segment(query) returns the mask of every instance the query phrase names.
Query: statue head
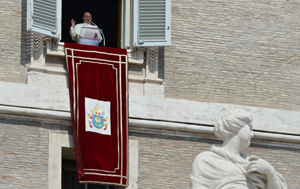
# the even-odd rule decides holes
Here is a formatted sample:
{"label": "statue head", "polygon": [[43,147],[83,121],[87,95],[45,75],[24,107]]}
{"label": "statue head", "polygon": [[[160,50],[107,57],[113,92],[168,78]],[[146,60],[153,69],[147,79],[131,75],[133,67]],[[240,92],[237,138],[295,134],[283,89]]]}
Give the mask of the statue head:
{"label": "statue head", "polygon": [[252,116],[250,112],[246,110],[242,109],[235,109],[231,110],[228,110],[224,113],[223,118],[216,123],[214,127],[214,132],[216,136],[224,141],[227,138],[237,134],[243,127],[248,126],[252,129]]}

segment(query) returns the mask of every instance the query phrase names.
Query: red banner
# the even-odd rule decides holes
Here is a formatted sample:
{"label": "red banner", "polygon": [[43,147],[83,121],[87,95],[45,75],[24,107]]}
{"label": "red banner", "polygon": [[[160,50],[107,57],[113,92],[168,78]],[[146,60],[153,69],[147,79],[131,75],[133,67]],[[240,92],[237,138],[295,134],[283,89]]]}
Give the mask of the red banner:
{"label": "red banner", "polygon": [[65,50],[69,76],[70,99],[76,160],[78,177],[80,183],[93,183],[112,184],[126,186],[128,185],[128,140],[127,77],[127,53],[126,49],[93,46],[65,43]]}

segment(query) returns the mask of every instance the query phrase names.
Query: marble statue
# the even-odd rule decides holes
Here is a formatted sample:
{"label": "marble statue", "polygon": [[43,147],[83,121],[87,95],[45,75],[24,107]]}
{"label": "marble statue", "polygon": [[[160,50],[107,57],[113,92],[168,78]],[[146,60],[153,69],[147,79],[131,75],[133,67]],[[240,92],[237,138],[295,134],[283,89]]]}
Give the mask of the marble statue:
{"label": "marble statue", "polygon": [[219,147],[212,146],[211,151],[201,152],[195,159],[192,166],[192,171],[190,175],[191,183],[191,189],[287,189],[287,186],[282,176],[276,172],[273,166],[268,162],[256,156],[247,156],[241,153],[240,154],[240,149],[250,146],[251,137],[253,136],[252,125],[252,117],[251,113],[243,109],[235,109],[226,112],[221,120],[216,123],[214,128],[215,134],[217,137],[223,140],[223,145]]}

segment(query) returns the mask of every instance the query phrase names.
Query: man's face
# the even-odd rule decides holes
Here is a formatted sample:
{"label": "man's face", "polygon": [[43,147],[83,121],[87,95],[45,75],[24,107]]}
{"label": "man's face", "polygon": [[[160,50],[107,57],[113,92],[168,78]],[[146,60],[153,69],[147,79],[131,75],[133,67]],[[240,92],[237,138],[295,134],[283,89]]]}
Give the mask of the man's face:
{"label": "man's face", "polygon": [[92,20],[91,14],[90,13],[86,13],[85,15],[84,13],[83,21],[86,23],[90,23],[90,20]]}

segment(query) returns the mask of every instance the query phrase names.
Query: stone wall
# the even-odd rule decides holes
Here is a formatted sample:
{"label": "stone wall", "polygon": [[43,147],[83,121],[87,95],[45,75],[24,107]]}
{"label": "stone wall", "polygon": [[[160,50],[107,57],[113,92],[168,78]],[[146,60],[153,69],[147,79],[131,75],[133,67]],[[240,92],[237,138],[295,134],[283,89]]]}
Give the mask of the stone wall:
{"label": "stone wall", "polygon": [[[21,121],[1,119],[0,124],[0,188],[48,188],[48,166],[49,132],[72,133],[70,126],[62,126],[42,124],[37,122]],[[197,154],[210,149],[211,145],[215,145],[219,146],[222,143],[218,140],[210,139],[212,136],[200,138],[192,137],[182,137],[146,134],[129,133],[129,139],[139,140],[139,169],[138,188],[189,188],[190,181],[189,178],[192,163]],[[256,155],[269,161],[275,168],[286,180],[289,189],[297,189],[300,184],[300,175],[298,174],[300,169],[300,149],[291,147],[281,147],[268,142],[269,141],[260,142],[254,141],[251,146],[242,151],[248,155]]]}
{"label": "stone wall", "polygon": [[49,140],[49,132],[63,132],[68,133],[71,127],[64,127],[52,125],[45,125],[37,122],[23,121],[0,119],[0,188],[48,188],[48,162]]}
{"label": "stone wall", "polygon": [[[212,145],[220,146],[221,142],[217,140],[201,138],[165,136],[161,135],[143,134],[130,133],[130,139],[135,139],[139,140],[139,171],[138,188],[161,188],[159,189],[178,188],[187,189],[190,185],[189,175],[191,171],[191,167],[195,157],[201,152],[209,150]],[[247,148],[242,152],[248,155],[256,155],[270,162],[275,168],[285,179],[289,189],[297,189],[300,185],[300,177],[299,173],[300,167],[300,149],[281,147],[269,144],[265,140],[263,143],[253,142],[252,146]]]}
{"label": "stone wall", "polygon": [[27,67],[29,64],[29,56],[30,50],[27,44],[29,38],[30,39],[26,31],[26,0],[5,0],[0,2],[0,15],[1,19],[0,38],[0,81],[20,83],[26,83]]}
{"label": "stone wall", "polygon": [[165,48],[165,97],[172,98],[188,99],[198,101],[237,104],[300,111],[300,105],[300,44],[300,2],[296,0],[282,1],[278,0],[266,1],[257,1],[233,0],[229,1],[219,0],[193,0],[188,1],[172,0],[172,45]]}

